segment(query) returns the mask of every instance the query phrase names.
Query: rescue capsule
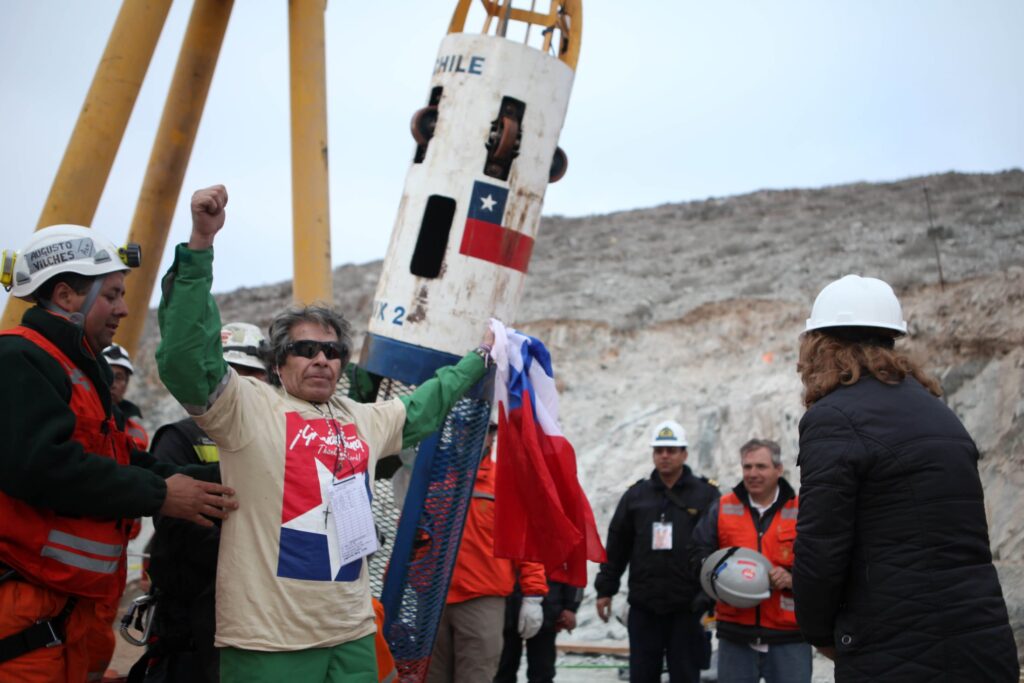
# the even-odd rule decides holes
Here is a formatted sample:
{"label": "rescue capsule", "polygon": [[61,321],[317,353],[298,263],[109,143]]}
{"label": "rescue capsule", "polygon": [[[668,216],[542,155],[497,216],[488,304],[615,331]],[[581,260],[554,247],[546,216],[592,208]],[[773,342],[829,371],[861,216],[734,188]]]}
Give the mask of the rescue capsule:
{"label": "rescue capsule", "polygon": [[[471,0],[461,0],[432,66],[432,78],[424,107],[412,115],[413,156],[372,311],[361,364],[369,371],[415,385],[474,345],[488,317],[514,321],[531,259],[547,185],[564,174],[568,162],[558,143],[569,101],[581,39],[581,2],[552,2],[547,13],[512,8],[510,2],[486,4],[483,34],[463,33]],[[510,26],[526,29],[527,42],[518,42],[506,37]],[[540,46],[528,44],[530,30]]]}

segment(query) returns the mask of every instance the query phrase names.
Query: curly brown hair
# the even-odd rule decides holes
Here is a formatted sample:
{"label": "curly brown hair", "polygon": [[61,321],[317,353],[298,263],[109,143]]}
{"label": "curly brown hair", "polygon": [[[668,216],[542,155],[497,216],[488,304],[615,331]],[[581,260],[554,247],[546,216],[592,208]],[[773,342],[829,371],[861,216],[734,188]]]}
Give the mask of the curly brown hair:
{"label": "curly brown hair", "polygon": [[854,385],[865,373],[886,384],[898,384],[909,374],[935,396],[942,396],[942,391],[938,380],[924,372],[920,366],[906,354],[894,349],[892,337],[844,336],[841,330],[815,330],[802,334],[797,369],[804,386],[803,400],[805,407],[809,407],[818,400],[835,390],[840,385]]}

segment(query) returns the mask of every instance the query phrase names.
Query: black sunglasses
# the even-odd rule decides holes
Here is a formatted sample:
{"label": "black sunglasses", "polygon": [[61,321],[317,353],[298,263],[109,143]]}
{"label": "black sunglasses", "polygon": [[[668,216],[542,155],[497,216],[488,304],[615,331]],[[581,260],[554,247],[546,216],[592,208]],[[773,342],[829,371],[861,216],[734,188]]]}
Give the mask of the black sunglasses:
{"label": "black sunglasses", "polygon": [[338,342],[334,341],[299,340],[288,344],[284,350],[289,354],[300,356],[309,359],[313,359],[322,351],[326,359],[331,360],[339,360],[342,356],[342,347]]}

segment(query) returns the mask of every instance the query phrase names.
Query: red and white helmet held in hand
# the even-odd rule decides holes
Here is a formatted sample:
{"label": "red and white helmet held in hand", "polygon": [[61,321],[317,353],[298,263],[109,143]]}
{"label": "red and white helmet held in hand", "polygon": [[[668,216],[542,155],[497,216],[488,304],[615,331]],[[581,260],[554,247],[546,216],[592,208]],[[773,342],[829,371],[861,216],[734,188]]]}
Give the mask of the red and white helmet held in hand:
{"label": "red and white helmet held in hand", "polygon": [[770,580],[769,575],[772,565],[764,556],[752,549],[741,547],[728,547],[719,549],[707,557],[702,564],[700,575],[701,584],[705,592],[711,597],[734,607],[743,608],[755,607],[770,596]]}

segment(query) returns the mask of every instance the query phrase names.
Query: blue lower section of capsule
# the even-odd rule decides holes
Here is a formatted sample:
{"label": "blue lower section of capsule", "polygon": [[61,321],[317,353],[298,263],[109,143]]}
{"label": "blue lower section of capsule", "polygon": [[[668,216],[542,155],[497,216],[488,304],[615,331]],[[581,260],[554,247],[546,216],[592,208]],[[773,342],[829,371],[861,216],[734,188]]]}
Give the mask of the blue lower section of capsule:
{"label": "blue lower section of capsule", "polygon": [[[461,358],[452,354],[407,343],[374,334],[368,334],[365,340],[360,365],[368,372],[399,381],[407,385],[416,386],[431,378],[439,368],[457,363]],[[473,387],[465,396],[471,398],[491,398],[493,372],[486,379]]]}

